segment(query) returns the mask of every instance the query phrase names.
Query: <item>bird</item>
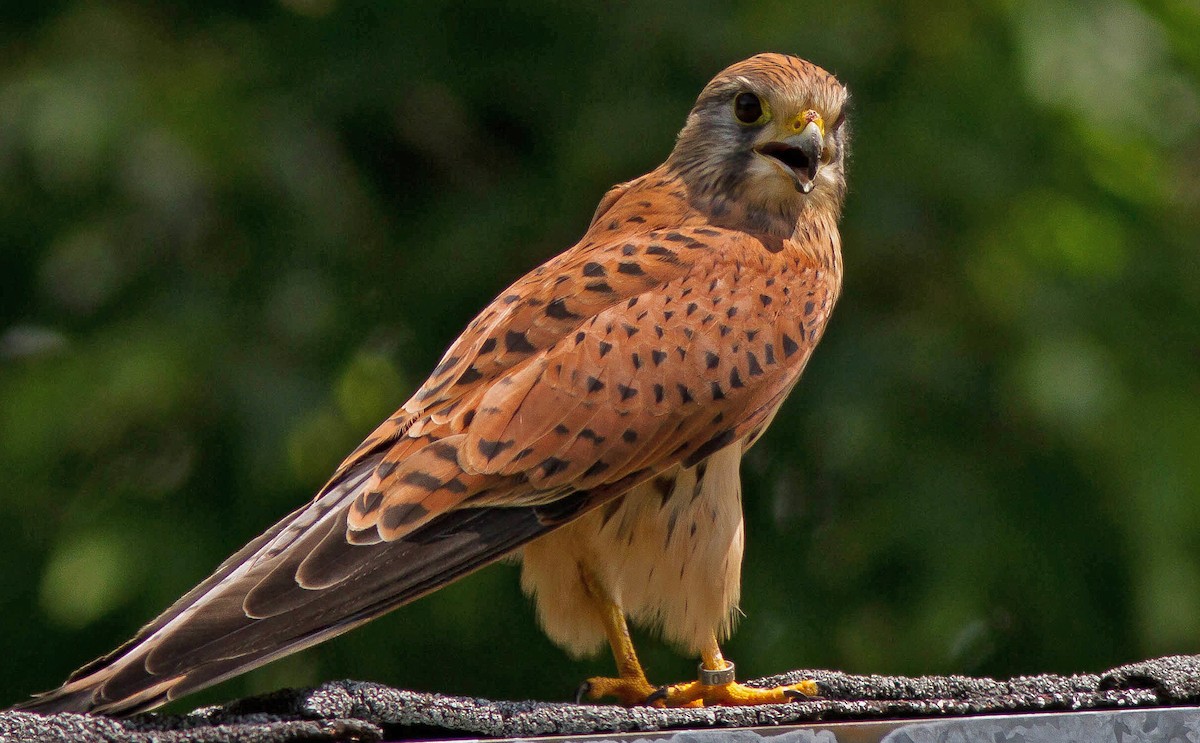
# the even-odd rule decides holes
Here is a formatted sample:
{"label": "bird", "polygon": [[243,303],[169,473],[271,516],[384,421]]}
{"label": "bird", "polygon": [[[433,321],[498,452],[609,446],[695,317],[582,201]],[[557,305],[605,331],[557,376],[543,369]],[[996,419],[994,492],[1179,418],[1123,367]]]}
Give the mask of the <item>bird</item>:
{"label": "bird", "polygon": [[[355,628],[504,557],[520,560],[522,589],[531,597],[544,633],[574,657],[612,649],[618,675],[584,681],[578,699],[660,707],[784,703],[820,693],[813,680],[767,689],[740,684],[719,646],[731,632],[739,601],[744,534],[739,462],[771,422],[821,339],[841,289],[843,268],[838,226],[845,198],[849,93],[833,74],[796,56],[766,52],[729,65],[705,85],[663,165],[604,194],[582,239],[507,287],[468,324],[414,395],[349,454],[314,498],[254,539],[124,644],[73,673],[62,686],[18,705],[22,710],[125,715],[145,711]],[[661,686],[649,682],[630,638],[631,621],[699,660],[697,680]]]}

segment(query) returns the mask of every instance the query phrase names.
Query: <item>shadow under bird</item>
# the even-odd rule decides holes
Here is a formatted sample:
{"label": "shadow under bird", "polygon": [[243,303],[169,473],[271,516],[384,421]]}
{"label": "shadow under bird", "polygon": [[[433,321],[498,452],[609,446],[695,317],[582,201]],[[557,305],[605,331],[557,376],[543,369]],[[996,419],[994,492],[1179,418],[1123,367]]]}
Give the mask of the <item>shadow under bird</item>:
{"label": "shadow under bird", "polygon": [[[583,239],[508,287],[470,323],[413,397],[348,456],[315,498],[258,536],[125,644],[75,672],[61,687],[19,705],[25,710],[125,714],[146,710],[338,635],[512,553],[522,561],[522,588],[533,597],[544,632],[574,656],[595,652],[609,642],[619,675],[587,680],[580,695],[630,704],[683,705],[776,703],[817,692],[812,681],[766,690],[739,685],[717,642],[728,635],[739,598],[743,537],[739,460],[772,420],[821,338],[841,288],[842,267],[838,226],[845,190],[847,91],[829,72],[791,55],[760,54],[724,69],[703,89],[665,164],[606,193]],[[667,641],[701,658],[699,680],[659,687],[648,682],[630,642],[627,620],[661,631]]]}

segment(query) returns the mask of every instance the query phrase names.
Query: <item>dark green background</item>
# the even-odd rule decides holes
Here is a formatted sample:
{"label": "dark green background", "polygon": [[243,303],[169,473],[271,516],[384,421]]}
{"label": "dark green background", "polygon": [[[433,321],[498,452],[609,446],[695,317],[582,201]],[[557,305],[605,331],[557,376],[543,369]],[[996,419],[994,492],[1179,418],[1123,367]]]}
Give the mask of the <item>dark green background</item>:
{"label": "dark green background", "polygon": [[[577,239],[604,189],[659,164],[701,86],[724,65],[761,50],[795,51],[835,72],[854,92],[852,182],[844,223],[846,286],[839,310],[803,381],[744,466],[748,535],[742,624],[727,649],[747,677],[807,666],[859,672],[1013,674],[1094,670],[1156,654],[1200,651],[1200,11],[1193,1],[800,2],[587,4],[534,1],[494,4],[318,0],[129,3],[76,1],[5,3],[0,18],[0,606],[0,702],[57,684],[71,669],[116,645],[251,537],[310,496],[345,453],[413,390],[476,310],[518,276]],[[213,690],[207,700],[345,676],[459,694],[563,700],[584,676],[610,671],[611,661],[571,662],[541,635],[511,566],[493,567],[349,635]],[[695,663],[641,637],[646,663],[657,682],[692,677]]]}

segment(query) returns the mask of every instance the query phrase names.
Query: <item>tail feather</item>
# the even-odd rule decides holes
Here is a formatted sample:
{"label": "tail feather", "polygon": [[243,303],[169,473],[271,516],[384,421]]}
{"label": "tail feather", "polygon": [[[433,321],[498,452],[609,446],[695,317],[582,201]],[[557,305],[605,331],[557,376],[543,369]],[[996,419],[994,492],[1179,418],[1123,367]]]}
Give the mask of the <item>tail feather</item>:
{"label": "tail feather", "polygon": [[[17,708],[43,712],[96,712],[122,715],[146,710],[344,632],[488,564],[561,523],[557,518],[548,518],[545,506],[464,508],[443,513],[397,541],[357,544],[332,538],[340,529],[345,535],[346,505],[352,501],[363,478],[362,471],[344,481],[350,483],[336,499],[327,494],[281,521],[220,566],[214,574],[116,650],[75,672],[61,688],[37,696]],[[323,577],[337,580],[300,583],[296,571],[316,550],[323,552],[322,563],[331,566]],[[328,519],[330,527],[321,529],[318,522]],[[565,497],[578,502],[581,493]],[[577,515],[577,505],[567,512]]]}

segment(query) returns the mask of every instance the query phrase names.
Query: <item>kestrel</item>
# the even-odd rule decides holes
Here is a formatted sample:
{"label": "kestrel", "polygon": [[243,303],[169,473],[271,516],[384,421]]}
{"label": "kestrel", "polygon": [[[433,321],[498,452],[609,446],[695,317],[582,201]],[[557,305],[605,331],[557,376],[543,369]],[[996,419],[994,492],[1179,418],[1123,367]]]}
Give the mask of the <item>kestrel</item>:
{"label": "kestrel", "polygon": [[[605,194],[582,240],[514,283],[473,319],[413,397],[348,456],[314,499],[255,539],[125,644],[74,673],[63,686],[25,703],[25,709],[123,714],[146,710],[349,630],[511,553],[523,561],[522,586],[533,598],[544,632],[574,656],[593,652],[609,641],[619,676],[590,679],[582,690],[592,698],[614,697],[625,704],[687,705],[780,702],[817,691],[813,681],[767,690],[738,685],[717,643],[729,634],[738,599],[744,536],[738,462],[774,417],[821,337],[839,293],[842,275],[838,222],[845,192],[847,90],[827,71],[796,57],[765,53],[727,67],[703,89],[664,165]],[[701,658],[698,681],[657,688],[646,679],[630,640],[626,619],[661,631],[666,640]]]}

